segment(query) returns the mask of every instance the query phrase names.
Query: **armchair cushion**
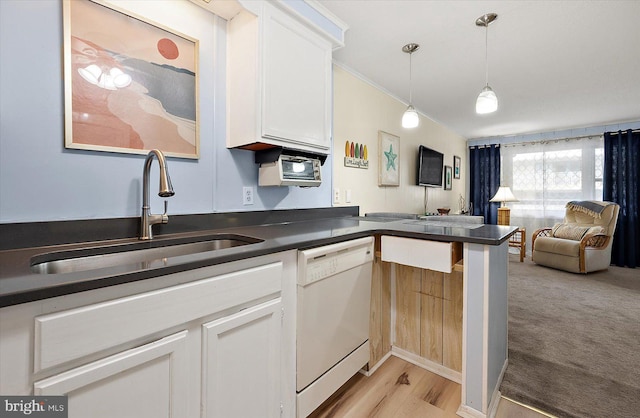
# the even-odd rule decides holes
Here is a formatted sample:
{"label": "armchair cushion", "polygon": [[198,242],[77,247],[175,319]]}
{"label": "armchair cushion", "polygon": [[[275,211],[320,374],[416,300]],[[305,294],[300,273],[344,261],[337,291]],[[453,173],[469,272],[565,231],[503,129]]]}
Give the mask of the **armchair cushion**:
{"label": "armchair cushion", "polygon": [[554,237],[539,237],[535,242],[535,249],[539,252],[557,254],[570,257],[579,257],[580,241],[578,240],[566,239]]}
{"label": "armchair cushion", "polygon": [[579,241],[587,234],[599,234],[604,232],[604,228],[600,226],[583,225],[577,224],[558,223],[553,226],[552,231],[552,236],[556,238],[560,238],[565,239]]}

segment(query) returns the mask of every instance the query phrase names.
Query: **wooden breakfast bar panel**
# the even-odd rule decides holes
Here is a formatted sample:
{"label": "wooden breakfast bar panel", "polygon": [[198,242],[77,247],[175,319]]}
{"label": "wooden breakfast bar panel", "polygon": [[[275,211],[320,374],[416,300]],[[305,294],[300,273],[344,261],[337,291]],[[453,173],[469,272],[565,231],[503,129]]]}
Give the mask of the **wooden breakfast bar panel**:
{"label": "wooden breakfast bar panel", "polygon": [[[461,405],[456,414],[468,418],[481,418],[490,416],[497,406],[498,390],[507,362],[507,281],[508,241],[498,245],[463,243],[461,255],[456,243],[431,242],[427,241],[383,236],[381,240],[381,259],[392,262],[391,275],[395,288],[391,296],[395,304],[393,330],[392,353],[411,358],[430,370],[454,380],[455,373],[459,373],[462,388]],[[431,252],[428,256],[416,257],[416,248]],[[413,258],[421,261],[408,261],[404,254],[410,250]]]}

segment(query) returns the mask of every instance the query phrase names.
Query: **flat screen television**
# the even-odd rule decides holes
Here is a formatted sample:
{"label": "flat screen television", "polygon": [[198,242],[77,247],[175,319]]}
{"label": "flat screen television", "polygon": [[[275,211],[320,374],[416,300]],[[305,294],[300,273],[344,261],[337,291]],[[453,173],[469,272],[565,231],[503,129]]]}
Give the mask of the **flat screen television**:
{"label": "flat screen television", "polygon": [[443,183],[443,173],[444,155],[439,152],[422,145],[420,145],[418,152],[418,164],[417,183],[419,186],[434,187],[442,187]]}

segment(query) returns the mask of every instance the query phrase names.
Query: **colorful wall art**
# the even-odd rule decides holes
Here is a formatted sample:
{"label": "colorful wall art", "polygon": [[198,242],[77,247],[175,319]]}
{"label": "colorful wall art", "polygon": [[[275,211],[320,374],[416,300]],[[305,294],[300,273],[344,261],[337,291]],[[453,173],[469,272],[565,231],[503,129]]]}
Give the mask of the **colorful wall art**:
{"label": "colorful wall art", "polygon": [[351,141],[346,141],[345,145],[345,149],[344,166],[347,167],[367,169],[369,168],[368,154],[367,145],[355,143]]}
{"label": "colorful wall art", "polygon": [[161,149],[166,155],[187,158],[199,158],[197,84],[197,63],[198,41],[159,26],[140,17],[88,0],[64,0],[63,5],[64,18],[65,72],[65,147],[70,148],[127,153],[145,154],[151,149]]}

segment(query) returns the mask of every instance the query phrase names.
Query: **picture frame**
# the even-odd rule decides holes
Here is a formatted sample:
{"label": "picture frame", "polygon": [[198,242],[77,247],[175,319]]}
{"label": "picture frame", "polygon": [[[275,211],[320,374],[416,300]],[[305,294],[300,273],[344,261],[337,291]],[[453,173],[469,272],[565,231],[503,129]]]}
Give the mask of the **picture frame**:
{"label": "picture frame", "polygon": [[461,157],[457,156],[454,155],[453,160],[453,178],[456,179],[460,179],[460,175]]}
{"label": "picture frame", "polygon": [[400,182],[400,169],[399,165],[400,161],[400,139],[399,137],[383,131],[378,131],[379,168],[378,186],[399,186]]}
{"label": "picture frame", "polygon": [[444,183],[444,190],[451,190],[452,188],[452,167],[445,164],[444,169],[444,178],[445,176]]}
{"label": "picture frame", "polygon": [[65,116],[65,148],[135,154],[146,154],[152,149],[159,149],[167,156],[198,159],[200,152],[199,132],[198,71],[199,41],[162,25],[120,8],[97,0],[63,0]]}

